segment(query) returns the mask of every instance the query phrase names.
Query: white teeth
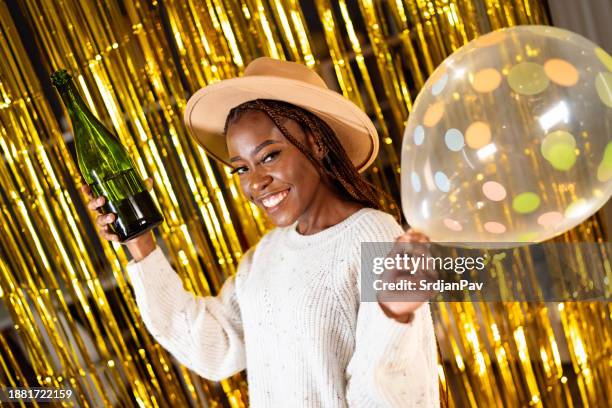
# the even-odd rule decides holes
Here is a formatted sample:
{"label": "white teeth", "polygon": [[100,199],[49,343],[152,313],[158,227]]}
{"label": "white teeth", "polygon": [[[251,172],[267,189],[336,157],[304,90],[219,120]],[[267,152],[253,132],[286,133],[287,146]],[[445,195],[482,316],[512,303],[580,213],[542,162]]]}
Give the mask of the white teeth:
{"label": "white teeth", "polygon": [[275,194],[266,198],[262,200],[263,205],[268,208],[273,207],[277,205],[287,196],[288,192],[286,189],[285,191]]}

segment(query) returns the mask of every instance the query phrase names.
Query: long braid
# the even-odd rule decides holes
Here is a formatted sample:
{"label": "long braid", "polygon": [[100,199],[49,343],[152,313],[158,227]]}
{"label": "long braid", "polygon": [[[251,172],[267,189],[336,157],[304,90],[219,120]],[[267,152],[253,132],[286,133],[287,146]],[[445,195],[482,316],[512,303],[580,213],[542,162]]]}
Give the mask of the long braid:
{"label": "long braid", "polygon": [[[246,102],[232,109],[227,117],[224,131],[226,134],[230,125],[235,122],[245,113],[250,110],[259,110],[265,112],[275,125],[289,141],[293,144],[308,158],[312,161],[322,174],[326,174],[336,185],[342,194],[368,207],[383,210],[380,198],[384,196],[393,203],[393,199],[389,195],[381,191],[359,174],[334,132],[324,121],[314,114],[297,106],[281,101],[261,99]],[[313,136],[318,148],[322,151],[322,160],[317,159],[311,150],[293,136],[283,124],[285,118],[295,120],[305,132],[310,132]],[[396,205],[396,219],[400,221],[399,209]]]}

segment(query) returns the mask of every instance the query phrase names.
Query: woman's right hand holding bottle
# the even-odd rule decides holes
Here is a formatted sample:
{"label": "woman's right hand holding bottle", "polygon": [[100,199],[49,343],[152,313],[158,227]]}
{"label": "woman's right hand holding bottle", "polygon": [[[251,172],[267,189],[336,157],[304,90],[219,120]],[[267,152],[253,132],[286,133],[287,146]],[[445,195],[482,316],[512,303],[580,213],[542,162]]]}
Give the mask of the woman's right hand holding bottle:
{"label": "woman's right hand holding bottle", "polygon": [[[84,184],[81,189],[84,194],[88,197],[87,208],[92,211],[97,213],[95,220],[97,226],[101,237],[106,240],[115,242],[119,242],[119,237],[112,230],[110,226],[116,219],[116,214],[112,213],[102,214],[101,209],[106,202],[105,196],[94,197],[91,189],[88,185]],[[135,261],[140,261],[156,249],[156,245],[152,230],[145,233],[125,243],[126,246]],[[152,179],[147,179],[145,183],[149,192],[152,188]]]}

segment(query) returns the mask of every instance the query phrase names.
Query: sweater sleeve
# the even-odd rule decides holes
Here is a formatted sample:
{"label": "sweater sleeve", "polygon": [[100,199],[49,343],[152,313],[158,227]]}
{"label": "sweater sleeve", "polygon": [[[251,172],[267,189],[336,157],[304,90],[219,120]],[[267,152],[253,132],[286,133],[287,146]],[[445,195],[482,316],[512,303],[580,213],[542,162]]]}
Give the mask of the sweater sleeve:
{"label": "sweater sleeve", "polygon": [[145,325],[153,337],[181,363],[203,377],[214,381],[218,381],[244,369],[246,365],[244,339],[241,315],[235,287],[236,274],[245,273],[250,267],[253,249],[246,252],[240,261],[237,273],[226,280],[217,296],[196,296],[183,288],[183,283],[159,247],[139,262],[130,262],[126,268],[134,290],[136,301]]}
{"label": "sweater sleeve", "polygon": [[[377,302],[361,302],[360,297],[356,323],[355,349],[347,367],[347,397],[350,406],[361,407],[439,407],[437,368],[437,351],[429,305],[425,304],[416,310],[414,319],[408,324],[400,323],[386,316]],[[361,242],[393,242],[404,231],[391,216],[385,214],[361,225],[361,230],[356,234]],[[356,270],[354,274],[359,292],[357,296],[361,296],[361,256],[359,252]]]}

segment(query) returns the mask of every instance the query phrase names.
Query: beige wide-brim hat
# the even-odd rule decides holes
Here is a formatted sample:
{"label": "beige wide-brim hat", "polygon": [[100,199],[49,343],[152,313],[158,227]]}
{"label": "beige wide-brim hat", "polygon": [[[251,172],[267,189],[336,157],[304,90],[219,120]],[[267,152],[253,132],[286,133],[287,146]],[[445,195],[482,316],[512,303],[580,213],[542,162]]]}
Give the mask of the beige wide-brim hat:
{"label": "beige wide-brim hat", "polygon": [[374,125],[368,116],[355,104],[341,95],[329,89],[321,77],[304,65],[297,63],[262,57],[252,61],[246,68],[243,76],[225,80],[206,86],[198,91],[188,100],[184,115],[184,121],[191,134],[210,155],[224,163],[229,165],[229,158],[226,145],[224,130],[226,119],[231,109],[245,102],[256,99],[270,99],[288,102],[311,112],[326,122],[334,131],[357,170],[362,173],[374,160],[379,150],[378,136]]}

